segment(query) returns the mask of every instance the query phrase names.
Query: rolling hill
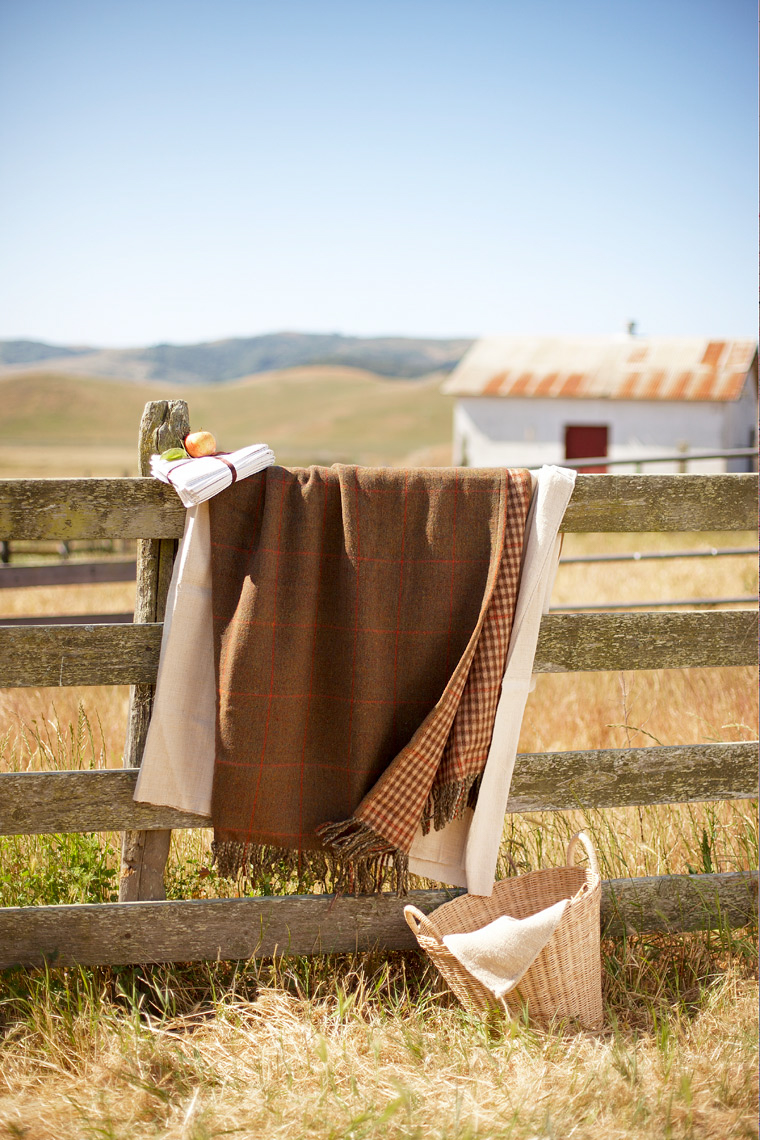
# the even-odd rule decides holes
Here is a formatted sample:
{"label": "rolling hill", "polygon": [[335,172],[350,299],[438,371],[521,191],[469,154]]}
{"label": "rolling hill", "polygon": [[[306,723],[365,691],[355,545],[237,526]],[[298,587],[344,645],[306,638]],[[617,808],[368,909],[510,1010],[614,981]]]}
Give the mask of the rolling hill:
{"label": "rolling hill", "polygon": [[452,403],[438,391],[442,375],[415,380],[385,378],[367,371],[340,366],[311,366],[260,373],[229,384],[166,388],[166,383],[102,382],[91,377],[37,370],[0,378],[3,442],[0,448],[0,477],[136,474],[137,433],[144,402],[162,398],[187,398],[193,427],[211,430],[226,451],[261,439],[274,449],[278,462],[288,465],[329,464],[338,461],[372,465],[405,463],[440,465],[450,461]]}
{"label": "rolling hill", "polygon": [[227,382],[253,374],[302,366],[339,366],[367,370],[389,378],[417,378],[433,372],[446,372],[452,369],[472,342],[464,339],[445,340],[395,337],[366,338],[348,337],[337,334],[309,334],[286,332],[188,345],[160,344],[142,348],[112,349],[64,347],[26,340],[0,340],[0,376],[39,370],[44,363],[45,372],[91,376],[143,383],[157,382],[181,385],[200,385]]}

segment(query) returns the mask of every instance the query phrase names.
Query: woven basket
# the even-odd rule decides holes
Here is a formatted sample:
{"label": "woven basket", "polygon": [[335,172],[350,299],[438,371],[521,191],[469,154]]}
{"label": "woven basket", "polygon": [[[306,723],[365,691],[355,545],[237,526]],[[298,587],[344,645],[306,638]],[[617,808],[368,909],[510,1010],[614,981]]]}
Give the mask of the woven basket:
{"label": "woven basket", "polygon": [[[463,1005],[472,1012],[488,1014],[493,1011],[518,1015],[526,1005],[530,1020],[545,1024],[555,1018],[570,1019],[591,1030],[601,1029],[603,1018],[601,987],[600,924],[601,881],[595,851],[587,834],[581,831],[572,837],[567,849],[567,866],[536,871],[497,882],[490,897],[465,894],[443,905],[427,916],[413,906],[405,906],[404,915],[419,943]],[[500,1000],[468,971],[443,944],[444,935],[474,932],[505,914],[520,920],[563,899],[570,900],[553,935],[516,986]],[[590,865],[589,870],[573,865],[578,843],[585,849]]]}

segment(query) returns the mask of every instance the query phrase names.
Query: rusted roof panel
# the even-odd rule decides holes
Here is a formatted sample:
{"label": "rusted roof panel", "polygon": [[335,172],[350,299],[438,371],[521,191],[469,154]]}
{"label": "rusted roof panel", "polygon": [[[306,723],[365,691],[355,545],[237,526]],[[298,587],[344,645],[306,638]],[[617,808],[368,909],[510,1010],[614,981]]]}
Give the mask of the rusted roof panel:
{"label": "rusted roof panel", "polygon": [[707,338],[643,338],[625,335],[606,337],[498,337],[481,339],[471,348],[442,387],[445,394],[474,395],[662,400],[731,401],[738,399],[757,356],[757,343],[749,340],[711,340]]}

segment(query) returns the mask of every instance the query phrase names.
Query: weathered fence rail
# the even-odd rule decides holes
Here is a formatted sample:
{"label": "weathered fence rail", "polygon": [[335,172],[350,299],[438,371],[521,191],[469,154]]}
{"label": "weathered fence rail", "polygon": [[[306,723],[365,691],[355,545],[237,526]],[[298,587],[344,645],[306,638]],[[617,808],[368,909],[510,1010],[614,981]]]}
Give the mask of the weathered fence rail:
{"label": "weathered fence rail", "polygon": [[[91,539],[117,536],[126,539],[178,539],[183,533],[185,511],[173,489],[148,477],[116,478],[26,479],[0,480],[0,532],[8,539]],[[562,526],[565,532],[680,532],[754,530],[757,524],[757,474],[682,475],[580,476]]]}
{"label": "weathered fence rail", "polygon": [[[123,770],[0,773],[0,835],[115,830],[124,831],[121,901],[113,904],[0,909],[0,967],[18,963],[126,963],[244,957],[291,951],[298,954],[413,945],[397,898],[388,895],[333,898],[329,896],[163,901],[162,875],[172,828],[207,828],[207,818],[133,802],[132,795],[150,715],[167,587],[177,538],[181,536],[185,514],[173,490],[147,478],[0,481],[0,532],[7,540],[139,538],[135,623],[0,627],[0,687],[128,684],[133,687]],[[508,811],[521,812],[681,803],[755,796],[757,744],[724,744],[534,754],[518,757]],[[553,613],[543,619],[535,666],[538,672],[753,665],[757,658],[757,615],[749,610],[693,613]],[[562,527],[568,532],[753,530],[756,521],[757,475],[580,476]],[[750,921],[756,905],[756,874],[740,872],[708,875],[675,875],[610,881],[604,884],[603,921],[607,930],[685,930]],[[142,470],[151,449],[169,446],[186,421],[186,408],[177,401],[147,405],[141,433]],[[415,904],[429,911],[455,891],[413,892]]]}
{"label": "weathered fence rail", "polygon": [[[568,672],[631,669],[681,668],[753,664],[757,657],[757,614],[751,611],[736,610],[701,613],[626,613],[548,614],[542,621],[534,666],[534,672]],[[26,687],[155,684],[162,632],[162,623],[108,624],[14,627],[0,627],[0,687]]]}
{"label": "weathered fence rail", "polygon": [[[401,915],[402,904],[395,895],[385,894],[353,897],[301,896],[92,904],[0,909],[0,968],[22,962],[30,965],[119,964],[247,958],[288,953],[306,955],[378,949],[417,949],[416,943]],[[610,935],[633,929],[689,931],[719,925],[739,927],[747,924],[757,902],[750,877],[737,873],[606,880],[602,888],[602,921]],[[460,892],[451,890],[412,891],[407,901],[428,912]]]}
{"label": "weathered fence rail", "polygon": [[[520,754],[517,759],[507,811],[517,813],[584,808],[598,808],[660,804],[751,798],[756,794],[757,770],[757,746],[749,742],[701,745]],[[3,778],[3,814],[0,820],[0,834],[41,834],[59,832],[96,832],[122,829],[150,830],[210,827],[210,820],[190,813],[133,801],[137,775],[136,769],[7,773]]]}

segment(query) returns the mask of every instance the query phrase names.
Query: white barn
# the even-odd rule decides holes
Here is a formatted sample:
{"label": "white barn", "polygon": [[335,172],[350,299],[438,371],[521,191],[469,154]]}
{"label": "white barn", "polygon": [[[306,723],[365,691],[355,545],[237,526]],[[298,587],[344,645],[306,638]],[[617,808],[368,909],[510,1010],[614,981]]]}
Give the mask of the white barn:
{"label": "white barn", "polygon": [[[756,446],[758,383],[757,345],[754,341],[621,335],[602,337],[497,337],[482,339],[471,348],[442,386],[442,392],[455,396],[453,464],[476,466],[535,466],[594,456],[621,459]],[[748,459],[694,460],[686,466],[689,471],[751,470]],[[646,464],[646,472],[678,470],[677,464]],[[617,465],[610,470],[623,473],[635,468]]]}

